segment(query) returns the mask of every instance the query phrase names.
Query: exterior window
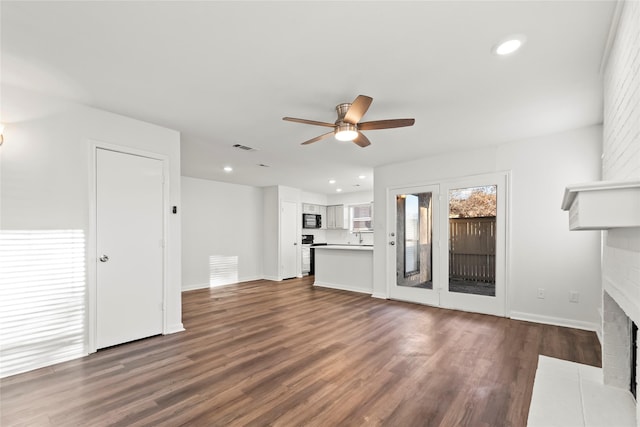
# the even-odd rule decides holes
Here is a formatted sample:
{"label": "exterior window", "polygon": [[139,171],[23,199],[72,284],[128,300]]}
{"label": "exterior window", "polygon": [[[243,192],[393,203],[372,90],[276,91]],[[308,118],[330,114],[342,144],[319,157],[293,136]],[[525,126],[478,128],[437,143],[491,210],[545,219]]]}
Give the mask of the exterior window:
{"label": "exterior window", "polygon": [[353,205],[349,207],[350,215],[350,227],[349,227],[352,232],[373,232],[373,205],[369,203],[366,204]]}

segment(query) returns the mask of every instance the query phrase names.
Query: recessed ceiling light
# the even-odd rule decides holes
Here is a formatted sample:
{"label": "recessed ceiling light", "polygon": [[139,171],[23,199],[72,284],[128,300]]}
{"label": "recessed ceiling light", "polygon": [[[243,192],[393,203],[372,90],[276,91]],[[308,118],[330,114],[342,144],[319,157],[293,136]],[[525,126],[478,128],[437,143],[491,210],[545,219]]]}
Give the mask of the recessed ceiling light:
{"label": "recessed ceiling light", "polygon": [[504,39],[495,45],[492,50],[494,54],[501,56],[509,55],[515,52],[521,48],[526,41],[526,37],[522,35],[513,35]]}
{"label": "recessed ceiling light", "polygon": [[224,171],[228,173],[233,171],[233,168],[230,166],[225,166],[223,169]]}
{"label": "recessed ceiling light", "polygon": [[364,175],[359,175],[358,178],[360,179],[364,179],[367,177]]}
{"label": "recessed ceiling light", "polygon": [[336,182],[336,180],[334,179],[330,179],[329,182],[331,184],[335,184]]}
{"label": "recessed ceiling light", "polygon": [[337,192],[342,192],[342,189],[341,188],[337,188],[336,191]]}

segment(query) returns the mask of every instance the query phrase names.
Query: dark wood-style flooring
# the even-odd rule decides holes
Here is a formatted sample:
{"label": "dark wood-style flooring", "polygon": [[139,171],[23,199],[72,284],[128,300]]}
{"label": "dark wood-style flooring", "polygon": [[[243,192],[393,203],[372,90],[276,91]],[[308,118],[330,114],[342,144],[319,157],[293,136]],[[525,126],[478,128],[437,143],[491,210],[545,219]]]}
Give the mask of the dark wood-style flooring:
{"label": "dark wood-style flooring", "polygon": [[399,302],[376,299],[360,294],[311,287],[309,277],[281,282],[260,281],[183,293],[184,333],[155,337],[108,349],[80,359],[1,380],[1,426],[104,426],[225,426],[264,425],[287,426],[526,426],[538,354],[600,366],[600,348],[595,333]]}

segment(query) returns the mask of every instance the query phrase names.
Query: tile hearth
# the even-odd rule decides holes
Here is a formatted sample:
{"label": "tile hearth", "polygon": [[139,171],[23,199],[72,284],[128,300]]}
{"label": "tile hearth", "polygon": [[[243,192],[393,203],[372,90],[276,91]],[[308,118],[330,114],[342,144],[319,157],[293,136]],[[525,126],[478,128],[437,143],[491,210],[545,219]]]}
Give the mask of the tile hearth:
{"label": "tile hearth", "polygon": [[586,427],[597,426],[636,427],[635,402],[630,392],[617,388],[607,386],[603,384],[601,368],[571,362],[540,355],[538,362],[528,420],[528,427],[545,427],[560,426],[565,427],[582,426]]}

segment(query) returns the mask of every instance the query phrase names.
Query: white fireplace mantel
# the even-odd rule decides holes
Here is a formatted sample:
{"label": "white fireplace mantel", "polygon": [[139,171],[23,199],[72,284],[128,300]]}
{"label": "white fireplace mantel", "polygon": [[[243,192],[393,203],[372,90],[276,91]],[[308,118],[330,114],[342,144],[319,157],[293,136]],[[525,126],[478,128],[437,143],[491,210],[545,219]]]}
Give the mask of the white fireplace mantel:
{"label": "white fireplace mantel", "polygon": [[562,209],[569,212],[569,230],[601,230],[625,227],[640,227],[640,181],[599,181],[597,182],[571,185],[566,187],[562,204]]}

